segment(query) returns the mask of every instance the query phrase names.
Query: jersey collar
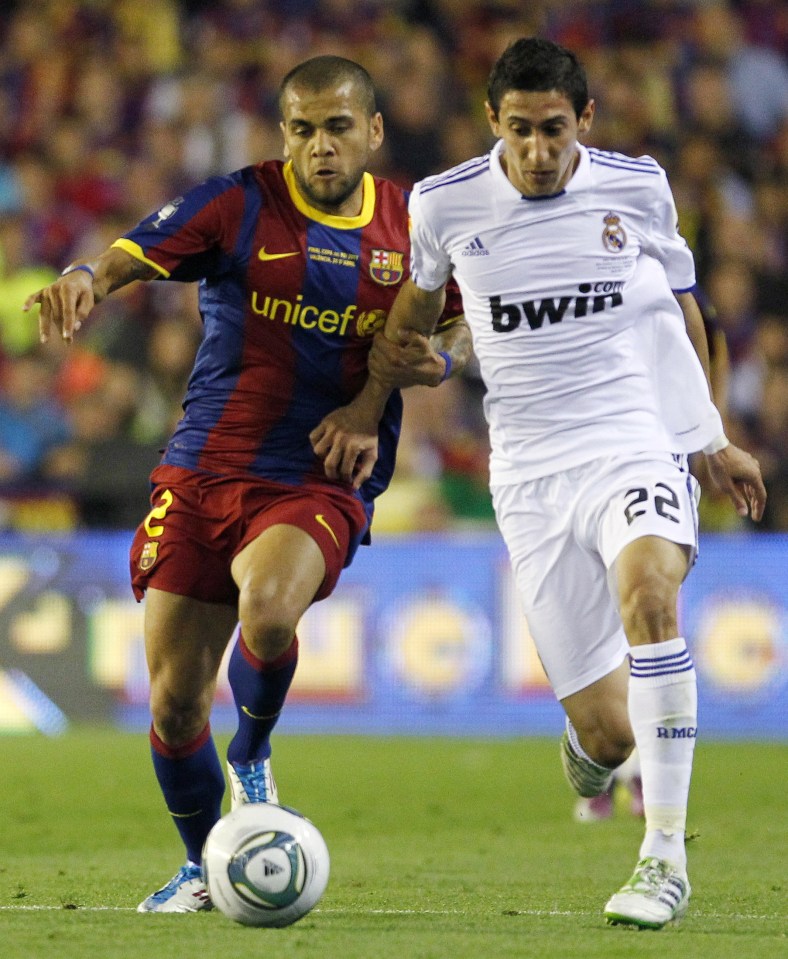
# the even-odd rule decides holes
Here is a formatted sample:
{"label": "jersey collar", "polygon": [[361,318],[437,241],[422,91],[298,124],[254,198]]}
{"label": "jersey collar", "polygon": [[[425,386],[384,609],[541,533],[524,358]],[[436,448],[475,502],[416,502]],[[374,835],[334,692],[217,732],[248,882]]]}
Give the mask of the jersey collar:
{"label": "jersey collar", "polygon": [[292,161],[287,161],[283,168],[283,176],[292,201],[296,208],[306,217],[332,228],[341,229],[356,229],[365,227],[370,223],[374,215],[376,194],[374,179],[372,175],[366,171],[363,175],[363,194],[362,207],[359,215],[352,217],[344,217],[325,213],[310,205],[299,192],[296,185]]}

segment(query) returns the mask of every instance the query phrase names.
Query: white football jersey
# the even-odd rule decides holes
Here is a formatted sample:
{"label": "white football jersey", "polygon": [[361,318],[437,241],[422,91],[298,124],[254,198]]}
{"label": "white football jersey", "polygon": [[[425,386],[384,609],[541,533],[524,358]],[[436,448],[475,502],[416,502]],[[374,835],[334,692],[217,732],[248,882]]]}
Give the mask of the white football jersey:
{"label": "white football jersey", "polygon": [[[695,283],[693,256],[676,229],[676,211],[664,171],[651,157],[634,158],[579,146],[579,166],[561,194],[543,198],[524,198],[508,179],[500,164],[502,141],[489,153],[417,183],[411,196],[411,280],[426,291],[439,288],[453,272],[459,286],[486,390],[485,407],[491,438],[491,482],[514,483],[562,471],[601,456],[649,451],[677,452],[676,424],[668,422],[663,410],[664,396],[648,362],[672,328],[662,323],[663,313],[683,324],[683,316],[671,290],[689,290]],[[677,355],[694,384],[691,401],[696,408],[676,415],[679,427],[690,426],[696,450],[723,431],[709,398],[699,361],[678,350]]]}

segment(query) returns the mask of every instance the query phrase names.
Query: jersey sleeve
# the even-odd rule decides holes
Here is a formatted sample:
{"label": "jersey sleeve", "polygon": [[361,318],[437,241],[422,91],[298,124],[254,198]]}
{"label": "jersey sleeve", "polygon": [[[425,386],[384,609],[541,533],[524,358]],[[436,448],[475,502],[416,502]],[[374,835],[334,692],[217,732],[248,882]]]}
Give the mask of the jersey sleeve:
{"label": "jersey sleeve", "polygon": [[410,259],[410,278],[416,286],[427,291],[435,291],[448,282],[451,272],[451,262],[448,254],[441,246],[437,236],[431,226],[425,213],[423,200],[420,194],[420,184],[416,183],[409,201],[410,235],[411,248]]}
{"label": "jersey sleeve", "polygon": [[720,414],[711,399],[707,382],[700,362],[681,319],[666,316],[657,326],[658,334],[655,341],[656,361],[658,371],[658,394],[663,421],[673,438],[673,451],[679,453],[692,453],[700,450],[725,431]]}
{"label": "jersey sleeve", "polygon": [[164,205],[161,209],[145,218],[135,227],[112,244],[156,269],[162,278],[186,281],[191,281],[220,274],[228,268],[231,262],[237,228],[243,217],[244,191],[234,175],[212,177]]}
{"label": "jersey sleeve", "polygon": [[687,243],[678,231],[678,218],[674,200],[665,174],[663,169],[658,181],[659,187],[654,202],[654,211],[650,223],[649,233],[644,244],[645,251],[660,261],[664,268],[671,287],[675,292],[686,292],[692,289],[696,281],[693,255]]}

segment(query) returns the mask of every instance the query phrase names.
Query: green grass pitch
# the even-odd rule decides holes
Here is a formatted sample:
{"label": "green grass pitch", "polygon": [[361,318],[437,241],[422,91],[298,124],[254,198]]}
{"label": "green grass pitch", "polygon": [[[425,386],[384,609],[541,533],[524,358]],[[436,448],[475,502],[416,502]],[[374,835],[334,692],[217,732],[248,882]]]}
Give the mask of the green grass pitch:
{"label": "green grass pitch", "polygon": [[0,739],[0,956],[8,959],[228,959],[251,957],[306,959],[602,959],[668,957],[679,959],[764,959],[788,955],[786,889],[785,746],[778,744],[698,743],[690,813],[690,875],[694,890],[689,914],[680,925],[655,933],[605,926],[600,912],[607,898],[628,876],[635,861],[642,825],[624,813],[605,823],[579,825],[571,820],[572,798],[559,769],[557,742],[530,739],[505,741],[278,736],[274,763],[282,799],[311,817],[323,831],[332,855],[332,878],[319,906],[299,923],[280,931],[237,926],[217,912],[188,915],[137,915],[135,904],[174,873],[182,860],[179,843],[155,786],[145,736],[82,728],[59,739],[24,737]]}

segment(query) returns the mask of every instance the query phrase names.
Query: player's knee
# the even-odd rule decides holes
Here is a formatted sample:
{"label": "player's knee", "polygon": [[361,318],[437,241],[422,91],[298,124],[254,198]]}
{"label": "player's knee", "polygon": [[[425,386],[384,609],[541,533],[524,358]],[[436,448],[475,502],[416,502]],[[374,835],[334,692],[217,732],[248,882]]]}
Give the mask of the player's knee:
{"label": "player's knee", "polygon": [[181,697],[168,690],[151,686],[151,711],[154,728],[161,739],[169,746],[175,747],[184,745],[192,741],[204,730],[209,718],[210,704],[210,697]]}
{"label": "player's knee", "polygon": [[292,643],[297,624],[290,613],[291,604],[286,602],[282,597],[263,595],[254,590],[247,590],[242,594],[239,606],[239,612],[241,627],[246,644],[255,656],[264,661],[270,661],[284,654]]}
{"label": "player's knee", "polygon": [[601,727],[591,731],[581,738],[581,742],[585,751],[596,763],[610,768],[614,768],[622,764],[630,755],[635,745],[631,730],[626,725],[619,727]]}
{"label": "player's knee", "polygon": [[241,626],[245,642],[254,655],[265,662],[269,662],[285,654],[293,642],[295,629],[292,623],[277,620],[261,616],[241,620]]}

